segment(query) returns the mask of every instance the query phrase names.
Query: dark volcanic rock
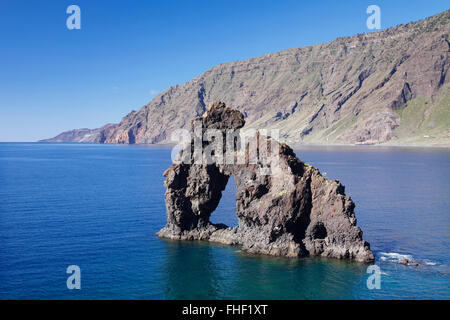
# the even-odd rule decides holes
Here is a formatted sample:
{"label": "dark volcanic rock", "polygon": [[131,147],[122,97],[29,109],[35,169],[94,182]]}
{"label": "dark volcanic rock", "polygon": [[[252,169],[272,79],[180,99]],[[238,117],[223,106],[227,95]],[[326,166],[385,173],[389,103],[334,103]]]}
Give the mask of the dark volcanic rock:
{"label": "dark volcanic rock", "polygon": [[[161,237],[183,240],[204,240],[232,245],[241,245],[243,250],[254,253],[282,256],[297,257],[311,255],[338,258],[346,258],[364,262],[372,261],[374,257],[367,242],[363,241],[361,228],[357,227],[353,201],[344,192],[344,187],[337,181],[329,181],[317,169],[305,164],[298,159],[290,147],[264,135],[257,134],[244,141],[239,138],[231,144],[222,141],[224,153],[232,149],[234,156],[233,164],[219,163],[206,164],[174,163],[165,173],[167,225],[157,233]],[[214,128],[221,130],[224,134],[229,129],[239,130],[245,125],[244,117],[239,111],[228,108],[222,103],[213,103],[204,115],[193,120],[202,123],[203,130]],[[239,222],[235,228],[212,224],[209,220],[210,216],[217,207],[230,176],[234,176],[236,184],[236,212]],[[194,137],[180,154],[178,159],[194,159]],[[266,163],[250,161],[255,153],[261,154],[263,145],[270,149]],[[237,162],[237,157],[243,153],[244,162]],[[203,151],[208,149],[209,143],[203,142]],[[270,169],[270,174],[265,174],[266,168]]]}

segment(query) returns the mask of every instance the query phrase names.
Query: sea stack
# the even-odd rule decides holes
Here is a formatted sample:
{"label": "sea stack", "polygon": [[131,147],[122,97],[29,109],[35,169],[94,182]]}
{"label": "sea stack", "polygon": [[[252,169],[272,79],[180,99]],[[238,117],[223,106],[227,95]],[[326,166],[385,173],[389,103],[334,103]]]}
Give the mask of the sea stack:
{"label": "sea stack", "polygon": [[[178,156],[177,160],[164,172],[166,191],[165,197],[167,218],[167,225],[157,233],[161,237],[180,240],[201,240],[241,246],[243,250],[251,253],[291,257],[317,256],[368,262],[375,260],[369,244],[362,239],[362,231],[356,224],[355,205],[349,196],[345,196],[344,187],[336,180],[329,180],[317,169],[300,161],[289,146],[259,132],[243,140],[242,133],[245,124],[244,115],[237,110],[226,107],[224,103],[217,102],[210,105],[204,115],[193,120],[190,139]],[[238,226],[228,227],[222,224],[212,224],[209,219],[218,205],[230,176],[233,176],[236,183],[236,213],[238,220]],[[232,155],[232,163],[224,160],[212,163],[205,161],[198,161],[198,140],[203,155],[208,154],[218,155],[217,149],[211,152],[211,140],[199,137],[198,124],[201,125],[200,135],[204,136],[208,129],[215,129],[223,134],[222,141],[216,134],[214,142],[220,141],[220,150],[223,154]],[[254,157],[264,153],[267,157],[261,162],[251,161]],[[227,136],[231,131],[235,134],[230,143]],[[240,155],[244,161],[237,161]]]}

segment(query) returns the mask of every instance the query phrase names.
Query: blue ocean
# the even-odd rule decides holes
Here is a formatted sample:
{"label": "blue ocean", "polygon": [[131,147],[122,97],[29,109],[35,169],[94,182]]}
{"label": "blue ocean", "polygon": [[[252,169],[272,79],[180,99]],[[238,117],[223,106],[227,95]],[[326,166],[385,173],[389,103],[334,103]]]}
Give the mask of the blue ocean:
{"label": "blue ocean", "polygon": [[[317,167],[331,179],[339,179],[356,204],[355,211],[365,239],[370,242],[380,269],[380,289],[368,289],[367,265],[353,262],[316,258],[291,259],[249,255],[239,248],[199,242],[180,242],[160,239],[155,234],[165,223],[163,172],[171,163],[171,148],[149,146],[75,144],[0,143],[0,299],[450,299],[450,149],[368,147],[303,147],[295,152],[302,161]],[[210,219],[235,226],[234,199],[235,187],[231,178],[219,206]],[[69,276],[65,271],[69,265],[78,265],[81,271],[81,289],[68,290],[66,281]],[[405,266],[397,263],[406,258],[420,266]]]}

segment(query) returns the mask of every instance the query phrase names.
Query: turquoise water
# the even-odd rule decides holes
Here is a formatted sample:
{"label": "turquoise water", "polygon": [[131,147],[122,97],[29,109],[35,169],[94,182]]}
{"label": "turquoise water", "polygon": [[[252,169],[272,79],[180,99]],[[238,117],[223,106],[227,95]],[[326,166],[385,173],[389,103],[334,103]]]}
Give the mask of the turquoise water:
{"label": "turquoise water", "polygon": [[[449,246],[450,224],[450,150],[433,149],[353,147],[343,148],[304,148],[295,152],[302,160],[317,167],[330,178],[338,178],[346,187],[346,192],[355,200],[358,223],[364,231],[364,238],[371,243],[376,256],[376,263],[381,269],[381,289],[368,290],[366,265],[342,261],[312,258],[302,259],[283,259],[248,255],[237,248],[196,242],[179,242],[160,239],[154,235],[165,223],[163,172],[170,164],[170,148],[142,146],[12,143],[0,143],[0,299],[11,299],[246,299],[450,299],[450,261]],[[234,225],[234,185],[229,182],[220,206],[212,216],[213,221]],[[66,286],[66,267],[74,264],[81,268],[81,290],[68,290]],[[420,267],[404,266],[395,262],[405,256],[420,263]]]}

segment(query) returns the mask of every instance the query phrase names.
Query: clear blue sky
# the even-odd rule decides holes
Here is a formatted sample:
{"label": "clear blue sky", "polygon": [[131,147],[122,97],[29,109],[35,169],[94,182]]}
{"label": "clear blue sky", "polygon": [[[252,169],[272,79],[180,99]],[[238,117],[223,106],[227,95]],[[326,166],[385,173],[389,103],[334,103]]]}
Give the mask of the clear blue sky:
{"label": "clear blue sky", "polygon": [[[371,4],[380,5],[382,29],[402,23],[418,20],[450,8],[449,1],[418,0],[360,1],[267,1],[263,0],[145,1],[126,0],[116,1],[83,1],[79,0],[31,1],[0,0],[0,141],[32,141],[53,136],[68,129],[85,127],[94,128],[110,122],[117,122],[132,109],[136,110],[147,103],[158,93],[173,85],[185,82],[218,64],[257,56],[289,48],[314,44],[369,31],[366,26],[366,7]],[[66,25],[66,9],[71,3],[81,7],[81,30],[67,30]]]}

